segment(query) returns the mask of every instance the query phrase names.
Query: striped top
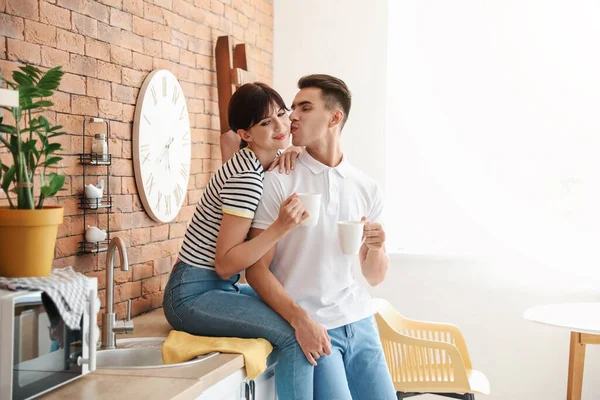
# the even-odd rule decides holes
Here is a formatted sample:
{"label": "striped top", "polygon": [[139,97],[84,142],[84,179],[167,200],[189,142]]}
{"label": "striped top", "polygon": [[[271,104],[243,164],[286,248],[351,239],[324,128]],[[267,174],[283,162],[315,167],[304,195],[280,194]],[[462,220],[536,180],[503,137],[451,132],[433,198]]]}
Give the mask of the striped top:
{"label": "striped top", "polygon": [[188,264],[204,268],[214,269],[217,237],[221,226],[223,213],[252,219],[262,196],[263,188],[264,171],[260,162],[252,150],[247,147],[236,152],[231,159],[218,170],[210,180],[196,207],[193,217],[187,228],[183,243],[179,253],[179,258]]}

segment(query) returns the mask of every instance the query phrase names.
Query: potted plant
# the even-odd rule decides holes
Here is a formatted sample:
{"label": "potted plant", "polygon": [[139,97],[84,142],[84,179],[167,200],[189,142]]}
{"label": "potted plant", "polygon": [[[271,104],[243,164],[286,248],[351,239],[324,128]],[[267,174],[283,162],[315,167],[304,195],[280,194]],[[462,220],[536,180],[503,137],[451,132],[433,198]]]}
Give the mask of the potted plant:
{"label": "potted plant", "polygon": [[[64,185],[66,175],[48,171],[55,168],[62,158],[53,154],[62,149],[60,143],[52,143],[53,139],[66,133],[61,131],[62,126],[54,126],[40,113],[53,104],[49,99],[59,86],[63,73],[60,66],[44,72],[34,66],[26,65],[13,72],[13,81],[2,79],[10,89],[0,89],[5,99],[11,96],[15,99],[13,103],[0,101],[1,108],[12,114],[14,125],[5,124],[0,116],[0,141],[8,150],[12,158],[11,162],[0,161],[0,185],[8,200],[9,206],[0,208],[0,276],[9,277],[48,276],[51,271],[58,227],[63,222],[63,207],[44,207],[44,200],[55,195]],[[10,91],[18,91],[18,103],[16,93]]]}

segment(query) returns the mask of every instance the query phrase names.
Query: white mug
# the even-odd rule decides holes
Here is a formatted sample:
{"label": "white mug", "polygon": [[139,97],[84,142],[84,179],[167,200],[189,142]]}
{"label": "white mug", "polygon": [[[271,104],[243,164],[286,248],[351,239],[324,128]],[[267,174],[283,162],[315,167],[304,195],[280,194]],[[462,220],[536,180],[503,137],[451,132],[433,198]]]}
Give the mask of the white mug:
{"label": "white mug", "polygon": [[360,246],[361,248],[365,221],[340,221],[338,224],[338,232],[341,249],[344,254],[351,255],[355,255],[359,254]]}
{"label": "white mug", "polygon": [[312,227],[316,225],[318,221],[319,217],[320,208],[321,200],[321,194],[315,193],[298,193],[297,198],[302,202],[304,207],[306,211],[308,211],[310,216],[300,225],[306,227]]}

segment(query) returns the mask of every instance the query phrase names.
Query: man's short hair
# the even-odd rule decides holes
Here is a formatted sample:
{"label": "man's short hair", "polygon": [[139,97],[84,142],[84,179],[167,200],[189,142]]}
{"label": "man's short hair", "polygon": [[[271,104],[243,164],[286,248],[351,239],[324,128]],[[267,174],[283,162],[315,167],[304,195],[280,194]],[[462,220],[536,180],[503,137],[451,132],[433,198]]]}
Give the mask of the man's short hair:
{"label": "man's short hair", "polygon": [[325,105],[330,110],[334,109],[337,107],[341,108],[344,114],[341,127],[343,128],[348,118],[351,106],[351,92],[343,80],[326,74],[314,74],[302,77],[298,82],[298,88],[301,89],[314,87],[321,89]]}

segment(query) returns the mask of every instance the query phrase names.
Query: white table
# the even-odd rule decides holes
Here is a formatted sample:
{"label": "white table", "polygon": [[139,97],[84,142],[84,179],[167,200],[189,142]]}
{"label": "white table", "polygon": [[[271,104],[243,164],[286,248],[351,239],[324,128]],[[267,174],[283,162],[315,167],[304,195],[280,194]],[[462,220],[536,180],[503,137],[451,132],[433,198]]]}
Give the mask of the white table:
{"label": "white table", "polygon": [[526,310],[524,314],[524,318],[530,321],[561,328],[571,331],[570,345],[569,366],[567,396],[567,400],[581,400],[582,386],[585,355],[585,349],[587,344],[600,344],[600,303],[569,303],[565,304],[552,304],[533,307]]}

